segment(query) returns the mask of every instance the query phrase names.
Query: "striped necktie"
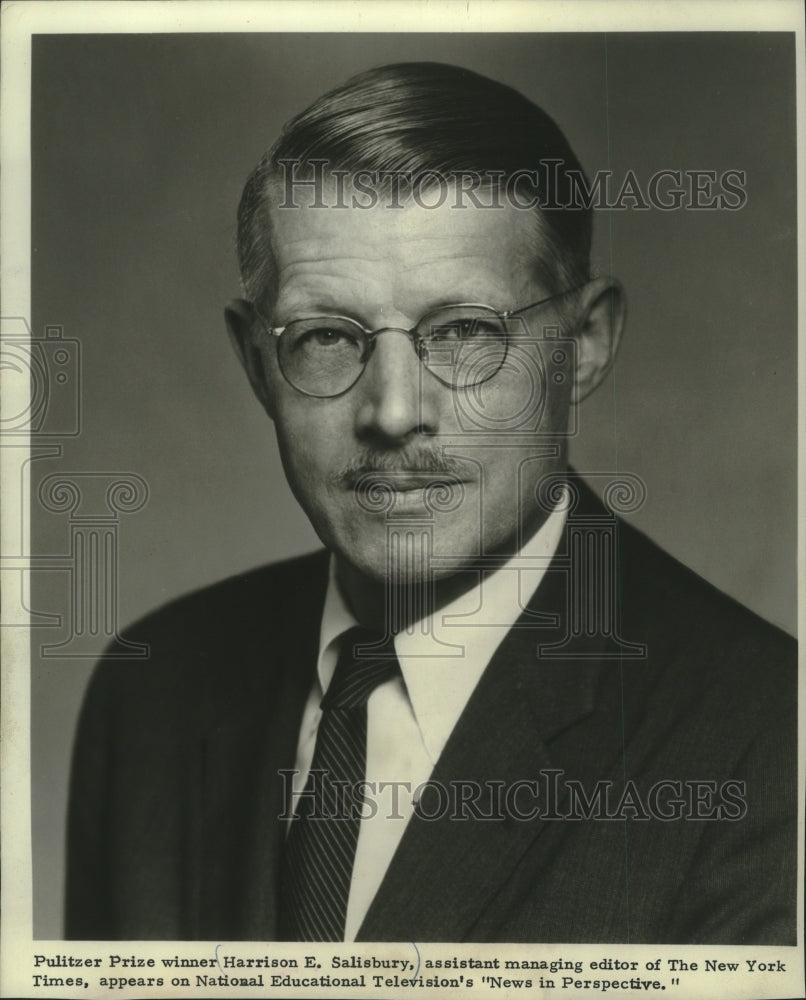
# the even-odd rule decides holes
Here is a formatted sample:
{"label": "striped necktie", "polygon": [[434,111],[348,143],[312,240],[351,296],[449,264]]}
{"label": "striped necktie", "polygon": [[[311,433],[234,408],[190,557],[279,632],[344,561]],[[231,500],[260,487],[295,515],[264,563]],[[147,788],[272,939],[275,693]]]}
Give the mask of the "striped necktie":
{"label": "striped necktie", "polygon": [[281,880],[280,931],[281,940],[343,941],[348,900],[360,824],[362,798],[358,786],[365,778],[367,743],[367,700],[376,687],[400,673],[393,642],[361,628],[353,628],[342,637],[340,653],[333,677],[320,706],[322,711],[312,762],[305,788],[297,801],[286,842]]}

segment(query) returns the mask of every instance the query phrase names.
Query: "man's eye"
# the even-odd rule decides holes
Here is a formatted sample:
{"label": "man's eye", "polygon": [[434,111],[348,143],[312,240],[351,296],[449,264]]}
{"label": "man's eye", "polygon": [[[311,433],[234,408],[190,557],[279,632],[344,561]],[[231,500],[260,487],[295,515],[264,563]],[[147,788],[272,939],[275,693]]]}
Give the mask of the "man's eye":
{"label": "man's eye", "polygon": [[433,340],[440,341],[460,341],[465,339],[472,334],[473,320],[453,320],[450,322],[433,327],[431,335]]}
{"label": "man's eye", "polygon": [[311,346],[326,348],[330,348],[355,344],[356,340],[355,336],[347,331],[338,329],[333,327],[318,327],[305,332],[303,340]]}
{"label": "man's eye", "polygon": [[311,331],[309,337],[322,346],[330,346],[341,341],[341,336],[340,332],[329,328],[322,328]]}

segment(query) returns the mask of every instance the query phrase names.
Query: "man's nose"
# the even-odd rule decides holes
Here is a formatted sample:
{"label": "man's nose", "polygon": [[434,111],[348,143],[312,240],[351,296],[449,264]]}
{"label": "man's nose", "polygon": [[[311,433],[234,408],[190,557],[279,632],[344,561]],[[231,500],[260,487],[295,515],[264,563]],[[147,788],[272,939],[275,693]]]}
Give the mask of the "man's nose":
{"label": "man's nose", "polygon": [[364,373],[353,391],[358,394],[357,431],[360,437],[379,439],[386,443],[402,443],[414,433],[435,433],[437,408],[434,392],[439,384],[422,368],[413,343],[404,331],[392,328],[383,331],[375,338],[373,350]]}

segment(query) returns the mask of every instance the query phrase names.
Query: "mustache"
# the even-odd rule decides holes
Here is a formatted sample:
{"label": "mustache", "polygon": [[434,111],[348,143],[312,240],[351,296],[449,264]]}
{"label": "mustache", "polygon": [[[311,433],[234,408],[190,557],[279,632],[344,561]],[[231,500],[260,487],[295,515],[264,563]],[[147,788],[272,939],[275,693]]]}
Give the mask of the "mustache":
{"label": "mustache", "polygon": [[467,477],[467,464],[457,459],[444,455],[440,448],[420,447],[395,452],[368,450],[359,454],[345,466],[330,477],[331,485],[343,488],[354,489],[364,477],[375,475],[380,478],[385,474],[394,474],[417,476],[442,476],[454,477],[461,480]]}

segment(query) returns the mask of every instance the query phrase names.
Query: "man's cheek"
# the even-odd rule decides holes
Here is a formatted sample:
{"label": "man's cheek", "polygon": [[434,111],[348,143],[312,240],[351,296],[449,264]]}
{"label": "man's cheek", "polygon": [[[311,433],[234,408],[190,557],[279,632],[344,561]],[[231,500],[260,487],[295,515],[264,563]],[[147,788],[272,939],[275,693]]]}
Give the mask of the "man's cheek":
{"label": "man's cheek", "polygon": [[295,467],[312,469],[320,463],[322,454],[327,454],[326,425],[320,422],[311,420],[309,415],[301,416],[288,408],[279,410],[276,425],[278,443],[289,464]]}
{"label": "man's cheek", "polygon": [[277,440],[284,472],[294,496],[306,510],[312,495],[316,492],[316,474],[315,469],[316,463],[308,448],[299,443],[278,427]]}

